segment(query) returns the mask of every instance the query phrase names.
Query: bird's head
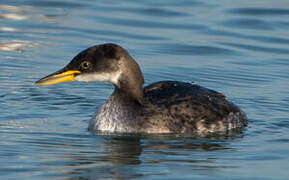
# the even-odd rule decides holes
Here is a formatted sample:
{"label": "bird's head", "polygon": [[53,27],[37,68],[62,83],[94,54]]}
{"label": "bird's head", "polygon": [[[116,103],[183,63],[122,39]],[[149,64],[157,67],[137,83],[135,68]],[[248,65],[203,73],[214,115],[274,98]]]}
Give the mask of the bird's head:
{"label": "bird's head", "polygon": [[135,61],[130,56],[126,50],[119,46],[115,44],[103,44],[101,45],[93,46],[81,52],[76,56],[72,59],[70,63],[62,69],[43,78],[37,81],[36,84],[40,86],[50,85],[67,81],[73,81],[96,82],[110,82],[117,86],[119,85],[121,78],[130,78],[125,76],[141,75],[139,81],[143,84],[143,78],[139,67]]}
{"label": "bird's head", "polygon": [[100,82],[109,82],[115,85],[119,89],[125,90],[126,88],[130,88],[131,93],[134,94],[138,93],[139,95],[138,89],[142,89],[144,81],[140,68],[133,58],[129,55],[127,51],[118,45],[114,44],[104,44],[91,47],[81,52],[76,56],[72,59],[70,63],[60,70],[45,77],[37,81],[35,85],[41,86],[50,85],[68,81]]}

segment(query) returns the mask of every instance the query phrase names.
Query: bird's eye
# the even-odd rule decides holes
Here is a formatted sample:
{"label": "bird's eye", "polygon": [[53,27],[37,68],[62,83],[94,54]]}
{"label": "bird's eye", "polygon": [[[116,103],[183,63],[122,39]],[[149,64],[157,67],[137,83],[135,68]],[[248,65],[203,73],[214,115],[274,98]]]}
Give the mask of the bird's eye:
{"label": "bird's eye", "polygon": [[81,63],[81,68],[87,70],[85,69],[89,69],[91,67],[91,63],[89,61],[85,61]]}

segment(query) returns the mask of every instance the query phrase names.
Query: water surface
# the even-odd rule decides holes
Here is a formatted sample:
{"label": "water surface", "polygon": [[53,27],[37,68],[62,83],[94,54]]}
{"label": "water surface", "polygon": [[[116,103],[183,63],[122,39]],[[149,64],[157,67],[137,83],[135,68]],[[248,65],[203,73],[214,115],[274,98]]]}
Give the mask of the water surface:
{"label": "water surface", "polygon": [[[107,179],[266,179],[288,179],[289,151],[289,45],[289,2],[280,0],[248,1],[191,1],[187,0],[177,1],[170,0],[166,1],[78,1],[28,0],[20,1],[12,0],[0,2],[0,178],[5,179]],[[228,135],[213,135],[206,137],[169,135],[124,135],[92,134],[87,131],[88,122],[95,112],[108,97],[113,89],[112,85],[99,83],[66,83],[38,88],[33,83],[40,78],[63,67],[80,51],[90,46],[108,42],[118,43],[127,49],[141,66],[145,77],[146,84],[161,80],[177,80],[189,82],[193,81],[203,86],[222,92],[232,101],[239,105],[249,116],[249,125],[244,131]]]}

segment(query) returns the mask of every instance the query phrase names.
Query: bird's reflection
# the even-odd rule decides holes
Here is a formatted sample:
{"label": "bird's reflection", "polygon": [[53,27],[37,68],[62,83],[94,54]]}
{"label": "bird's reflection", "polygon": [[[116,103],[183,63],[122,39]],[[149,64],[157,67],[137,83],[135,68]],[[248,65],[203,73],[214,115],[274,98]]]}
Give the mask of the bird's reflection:
{"label": "bird's reflection", "polygon": [[134,136],[136,137],[130,136],[122,136],[124,137],[118,136],[120,137],[106,137],[105,140],[105,144],[104,148],[106,153],[107,153],[106,159],[112,163],[113,164],[118,165],[133,164],[138,165],[136,164],[141,164],[141,160],[139,158],[142,152],[143,147],[142,149],[141,141],[140,137]]}
{"label": "bird's reflection", "polygon": [[[211,164],[215,164],[216,159],[205,158],[200,160],[196,154],[199,152],[222,151],[227,150],[234,150],[230,143],[241,138],[243,134],[237,133],[238,134],[222,135],[217,136],[195,137],[189,136],[189,137],[170,135],[108,135],[98,134],[97,137],[101,137],[101,142],[99,145],[99,138],[96,142],[99,147],[96,152],[89,152],[73,154],[70,155],[71,163],[67,165],[70,170],[63,172],[66,175],[79,178],[102,178],[123,179],[156,175],[159,175],[163,172],[143,172],[142,170],[143,166],[147,167],[148,165],[152,167],[157,164],[170,162],[179,163],[191,163],[196,167],[204,163]],[[219,169],[218,165],[209,167],[210,171],[213,169]],[[172,159],[166,157],[176,157]],[[191,155],[193,151],[194,156]],[[179,159],[178,157],[183,157]]]}
{"label": "bird's reflection", "polygon": [[67,166],[70,170],[62,172],[66,176],[74,178],[86,178],[90,179],[99,178],[105,178],[122,179],[125,177],[136,177],[143,176],[138,172],[137,167],[143,162],[139,159],[142,152],[141,138],[137,136],[101,136],[101,140],[97,139],[96,143],[97,151],[91,151],[81,152],[74,154],[70,154],[68,155],[72,163],[67,164]]}

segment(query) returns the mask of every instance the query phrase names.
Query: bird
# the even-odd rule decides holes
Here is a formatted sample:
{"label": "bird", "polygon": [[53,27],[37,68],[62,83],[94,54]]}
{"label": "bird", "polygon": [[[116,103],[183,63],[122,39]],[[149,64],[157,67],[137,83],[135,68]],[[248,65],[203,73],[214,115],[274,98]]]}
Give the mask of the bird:
{"label": "bird", "polygon": [[106,43],[90,47],[77,54],[64,68],[41,79],[36,81],[36,85],[41,86],[49,85],[69,81],[94,82],[108,82],[114,84],[114,90],[112,94],[99,110],[89,123],[88,129],[95,132],[126,133],[152,133],[197,134],[221,132],[227,132],[247,126],[248,122],[246,114],[236,105],[228,100],[225,95],[216,91],[201,86],[194,83],[177,81],[161,81],[153,83],[143,88],[144,78],[140,67],[131,55],[124,48],[117,44],[111,43]]}

